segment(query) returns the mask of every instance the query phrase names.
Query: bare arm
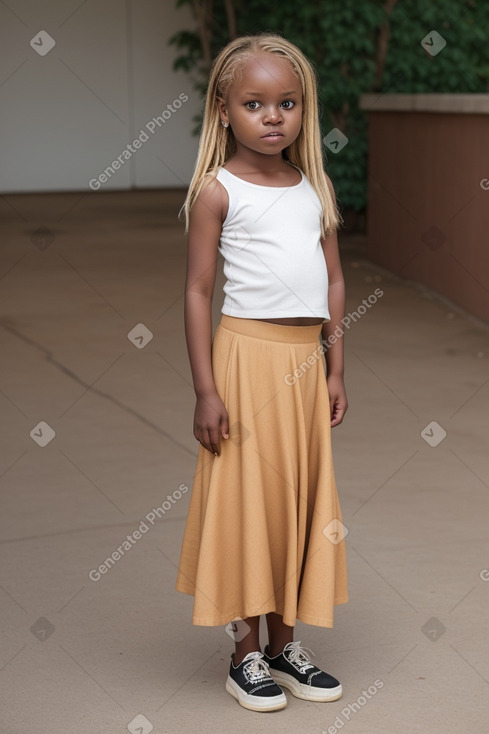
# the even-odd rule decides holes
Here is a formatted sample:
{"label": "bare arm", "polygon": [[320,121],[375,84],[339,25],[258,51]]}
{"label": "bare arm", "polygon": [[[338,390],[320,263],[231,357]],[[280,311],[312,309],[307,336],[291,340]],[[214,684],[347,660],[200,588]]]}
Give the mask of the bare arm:
{"label": "bare arm", "polygon": [[[321,240],[327,266],[329,282],[329,308],[331,320],[322,326],[322,337],[325,341],[331,338],[325,354],[327,369],[327,377],[330,400],[331,426],[335,426],[341,423],[348,406],[344,384],[344,331],[341,319],[344,317],[345,305],[345,288],[338,247],[337,233],[335,232]],[[328,176],[326,176],[327,182],[334,201],[336,201],[333,186]]]}
{"label": "bare arm", "polygon": [[227,437],[229,428],[227,412],[217,392],[212,371],[211,347],[212,341],[212,301],[215,283],[217,260],[217,250],[225,208],[227,204],[227,195],[219,182],[214,180],[201,192],[190,212],[188,243],[187,268],[185,291],[185,333],[194,387],[197,399],[194,418],[194,436],[208,450],[215,454],[220,455],[220,436]]}

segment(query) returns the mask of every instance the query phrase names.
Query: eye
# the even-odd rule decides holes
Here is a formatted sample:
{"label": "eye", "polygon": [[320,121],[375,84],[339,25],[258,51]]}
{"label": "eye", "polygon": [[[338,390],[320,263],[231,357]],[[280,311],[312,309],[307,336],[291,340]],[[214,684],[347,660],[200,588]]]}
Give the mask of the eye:
{"label": "eye", "polygon": [[292,109],[292,108],[295,104],[296,103],[292,100],[286,100],[281,104],[286,104],[291,105],[285,108],[287,109]]}
{"label": "eye", "polygon": [[258,107],[254,107],[250,108],[249,105],[259,105],[259,103],[255,100],[249,102],[247,102],[246,105],[249,108],[247,109],[256,110],[257,108]]}

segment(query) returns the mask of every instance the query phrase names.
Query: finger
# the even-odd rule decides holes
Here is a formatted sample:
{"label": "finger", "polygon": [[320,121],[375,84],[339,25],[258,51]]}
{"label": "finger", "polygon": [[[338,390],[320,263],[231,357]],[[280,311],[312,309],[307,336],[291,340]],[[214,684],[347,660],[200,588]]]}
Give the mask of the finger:
{"label": "finger", "polygon": [[219,430],[217,428],[209,430],[210,443],[212,448],[212,452],[215,454],[220,455],[220,435]]}
{"label": "finger", "polygon": [[222,419],[221,424],[221,433],[224,438],[227,439],[229,438],[229,420],[227,412],[226,412]]}
{"label": "finger", "polygon": [[345,410],[341,408],[338,408],[331,422],[331,426],[335,426],[340,424],[342,422],[345,412]]}
{"label": "finger", "polygon": [[206,449],[214,455],[218,455],[219,450],[219,446],[218,441],[216,444],[216,438],[218,434],[217,429],[211,428],[206,428]]}
{"label": "finger", "polygon": [[201,443],[205,449],[212,453],[214,453],[212,450],[211,446],[211,442],[209,436],[209,432],[207,428],[203,428],[202,431],[201,439]]}

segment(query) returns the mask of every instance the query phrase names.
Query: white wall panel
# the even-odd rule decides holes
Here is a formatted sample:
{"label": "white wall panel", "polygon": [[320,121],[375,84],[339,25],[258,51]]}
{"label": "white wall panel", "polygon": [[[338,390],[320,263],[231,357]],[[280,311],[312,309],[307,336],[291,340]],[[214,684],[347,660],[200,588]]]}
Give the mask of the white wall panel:
{"label": "white wall panel", "polygon": [[[71,0],[44,2],[10,0],[8,4],[0,4],[0,143],[1,149],[0,192],[110,190],[146,187],[183,186],[189,183],[198,141],[191,135],[192,117],[201,107],[188,76],[171,68],[176,51],[166,41],[177,29],[194,25],[188,9],[175,10],[173,0]],[[52,37],[55,45],[43,56],[30,46],[31,39],[42,52],[50,40],[42,37],[42,30]],[[173,114],[166,107],[187,94],[188,99]],[[128,149],[142,128],[144,133],[139,149]],[[105,181],[97,179],[119,157],[117,170],[109,171]],[[152,119],[164,112],[167,118],[158,126]]]}

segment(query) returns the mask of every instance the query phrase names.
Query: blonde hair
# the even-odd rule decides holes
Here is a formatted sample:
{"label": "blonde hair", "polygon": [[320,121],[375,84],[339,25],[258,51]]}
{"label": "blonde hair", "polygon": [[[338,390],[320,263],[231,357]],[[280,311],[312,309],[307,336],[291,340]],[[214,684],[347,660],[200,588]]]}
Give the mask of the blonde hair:
{"label": "blonde hair", "polygon": [[258,34],[238,37],[225,46],[213,61],[206,94],[204,116],[195,168],[182,209],[185,213],[185,232],[188,231],[190,210],[210,177],[215,177],[219,168],[234,155],[236,147],[232,130],[222,126],[218,108],[217,97],[225,97],[230,86],[236,78],[236,71],[245,64],[248,59],[258,52],[272,53],[287,58],[302,85],[303,103],[302,125],[297,139],[285,149],[288,161],[302,170],[315,190],[321,203],[323,214],[321,224],[322,237],[326,236],[339,227],[342,219],[328,187],[323,167],[323,152],[320,135],[317,90],[317,75],[315,69],[299,48],[279,35],[267,32]]}

